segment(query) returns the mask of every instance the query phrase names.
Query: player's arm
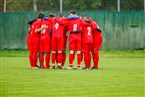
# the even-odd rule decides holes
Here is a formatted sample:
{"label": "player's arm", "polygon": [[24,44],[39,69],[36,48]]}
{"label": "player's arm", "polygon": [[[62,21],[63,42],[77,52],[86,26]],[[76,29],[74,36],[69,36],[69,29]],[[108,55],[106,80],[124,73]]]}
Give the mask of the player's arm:
{"label": "player's arm", "polygon": [[83,31],[81,30],[77,30],[75,31],[70,31],[70,34],[74,34],[81,33]]}
{"label": "player's arm", "polygon": [[99,31],[98,32],[102,33],[102,31],[99,27],[97,23],[96,26],[95,30]]}
{"label": "player's arm", "polygon": [[68,30],[66,33],[66,36],[70,36],[70,32]]}
{"label": "player's arm", "polygon": [[94,29],[98,31],[98,32],[102,33],[102,31],[98,28]]}
{"label": "player's arm", "polygon": [[27,24],[32,25],[33,23],[34,21],[35,23],[36,19],[34,19],[27,22],[29,23]]}
{"label": "player's arm", "polygon": [[102,32],[99,27],[96,23],[95,21],[91,22],[93,23],[93,27],[95,31],[96,30],[101,33]]}
{"label": "player's arm", "polygon": [[35,33],[39,33],[40,32],[44,29],[48,28],[49,27],[45,25],[40,28],[35,30]]}
{"label": "player's arm", "polygon": [[29,26],[28,31],[29,34],[31,31]]}

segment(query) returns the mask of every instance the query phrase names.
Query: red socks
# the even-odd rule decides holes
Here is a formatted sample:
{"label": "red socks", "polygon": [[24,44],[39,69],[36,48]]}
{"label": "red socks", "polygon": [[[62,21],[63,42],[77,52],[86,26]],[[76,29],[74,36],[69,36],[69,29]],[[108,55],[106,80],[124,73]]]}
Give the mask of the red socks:
{"label": "red socks", "polygon": [[57,55],[58,61],[58,66],[61,66],[62,62],[62,53],[58,53]]}
{"label": "red socks", "polygon": [[74,57],[74,54],[69,54],[69,61],[70,67],[72,67],[74,59],[75,55]]}
{"label": "red socks", "polygon": [[[50,69],[49,68],[50,56],[50,54],[48,53],[46,53],[45,60],[46,64],[46,68]],[[44,63],[44,53],[41,52],[40,55],[40,60],[41,68],[45,68]]]}
{"label": "red socks", "polygon": [[82,61],[82,54],[77,54],[77,60],[78,66],[80,66]]}
{"label": "red socks", "polygon": [[29,58],[31,68],[32,66],[33,68],[33,52],[30,51]]}
{"label": "red socks", "polygon": [[94,52],[96,53],[93,53],[93,57],[94,65],[95,68],[98,68],[99,56],[98,52]]}
{"label": "red socks", "polygon": [[90,68],[91,64],[91,55],[92,54],[84,53],[84,60],[86,68]]}
{"label": "red socks", "polygon": [[46,53],[46,59],[45,57],[46,64],[46,68],[50,69],[49,68],[50,66],[49,67],[50,57],[50,53]]}
{"label": "red socks", "polygon": [[[75,54],[70,54],[69,57],[69,63],[71,68],[72,66],[70,65],[73,65],[74,57],[75,59]],[[80,67],[82,58],[82,54],[77,54],[77,59],[78,67]]]}
{"label": "red socks", "polygon": [[33,52],[33,56],[32,54],[33,60],[33,67],[36,67],[37,65],[37,56],[38,52]]}
{"label": "red socks", "polygon": [[45,68],[44,63],[44,53],[40,52],[40,64],[41,68]]}
{"label": "red socks", "polygon": [[62,55],[62,66],[64,66],[66,58],[66,52],[63,52]]}

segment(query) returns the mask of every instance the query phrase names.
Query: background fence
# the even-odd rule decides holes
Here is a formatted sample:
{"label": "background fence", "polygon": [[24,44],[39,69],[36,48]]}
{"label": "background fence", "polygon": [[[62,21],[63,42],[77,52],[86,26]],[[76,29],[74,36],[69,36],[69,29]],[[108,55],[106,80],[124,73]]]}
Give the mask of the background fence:
{"label": "background fence", "polygon": [[[106,50],[111,49],[115,50],[138,49],[144,49],[145,47],[145,12],[119,12],[101,11],[85,11],[81,12],[78,12],[78,15],[83,14],[85,14],[93,18],[97,23],[100,27],[100,28],[103,32],[103,41],[102,48],[100,49]],[[28,31],[28,26],[27,21],[36,17],[38,13],[34,12],[10,12],[6,13],[0,13],[0,50],[7,49],[26,49],[26,38]],[[66,16],[69,15],[69,12],[65,11],[67,12],[64,12]],[[46,12],[45,12],[47,16],[50,13]]]}

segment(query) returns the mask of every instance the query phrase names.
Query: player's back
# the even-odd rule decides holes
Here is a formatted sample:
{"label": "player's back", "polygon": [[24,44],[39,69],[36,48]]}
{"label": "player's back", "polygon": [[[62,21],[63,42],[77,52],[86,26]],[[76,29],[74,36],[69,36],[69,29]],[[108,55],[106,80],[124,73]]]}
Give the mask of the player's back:
{"label": "player's back", "polygon": [[[67,24],[68,30],[69,32],[73,31],[82,30],[82,21],[78,18],[76,19],[68,20]],[[81,32],[79,33],[71,33],[70,35],[70,39],[79,39],[80,41],[81,37]]]}
{"label": "player's back", "polygon": [[90,23],[84,22],[83,21],[82,34],[82,43],[92,43],[93,42],[92,39],[93,39],[92,32],[92,25],[90,21]]}
{"label": "player's back", "polygon": [[63,19],[61,18],[56,18],[53,23],[54,24],[52,28],[53,30],[52,37],[63,37],[64,32],[64,28]]}
{"label": "player's back", "polygon": [[51,25],[51,21],[47,20],[43,20],[42,23],[41,27],[46,26],[47,26],[47,28],[42,30],[41,33],[41,37],[45,37],[48,36],[49,38],[50,34]]}
{"label": "player's back", "polygon": [[67,24],[68,28],[68,31],[72,31],[81,30],[82,28],[81,24],[82,22],[79,18],[77,19],[68,20],[68,24],[67,22],[68,26]]}

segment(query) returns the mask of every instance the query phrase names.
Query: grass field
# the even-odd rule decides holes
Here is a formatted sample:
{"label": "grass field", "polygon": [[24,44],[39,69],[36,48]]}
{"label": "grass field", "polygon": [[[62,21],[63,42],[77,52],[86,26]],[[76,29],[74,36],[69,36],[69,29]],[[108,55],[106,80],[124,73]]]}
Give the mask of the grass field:
{"label": "grass field", "polygon": [[[28,51],[0,51],[1,65],[0,64],[1,77],[0,82],[1,80],[1,89],[0,91],[1,97],[144,97],[144,62],[145,58],[144,55],[144,51],[101,51],[100,54],[101,58],[100,59],[100,66],[99,70],[55,70],[49,69],[51,70],[45,69],[29,69]],[[66,68],[68,65],[68,58],[66,62]]]}

